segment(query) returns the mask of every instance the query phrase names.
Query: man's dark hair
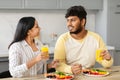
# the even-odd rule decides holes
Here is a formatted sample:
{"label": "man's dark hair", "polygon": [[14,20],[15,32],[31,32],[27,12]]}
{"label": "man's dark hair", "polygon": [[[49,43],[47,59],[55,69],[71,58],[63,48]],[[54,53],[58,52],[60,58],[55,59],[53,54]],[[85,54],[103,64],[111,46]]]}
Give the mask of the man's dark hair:
{"label": "man's dark hair", "polygon": [[84,18],[86,19],[87,13],[84,7],[82,6],[73,6],[68,9],[67,10],[67,14],[66,12],[65,18],[68,18],[70,16],[75,16],[79,17],[80,20]]}

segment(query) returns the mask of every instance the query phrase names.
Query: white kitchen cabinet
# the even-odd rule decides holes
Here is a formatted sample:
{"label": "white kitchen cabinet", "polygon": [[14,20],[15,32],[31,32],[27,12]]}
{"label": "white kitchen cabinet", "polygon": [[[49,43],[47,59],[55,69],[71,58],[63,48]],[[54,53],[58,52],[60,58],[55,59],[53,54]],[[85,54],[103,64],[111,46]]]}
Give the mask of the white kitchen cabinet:
{"label": "white kitchen cabinet", "polygon": [[58,7],[58,0],[0,0],[0,9],[57,9]]}
{"label": "white kitchen cabinet", "polygon": [[72,6],[77,5],[82,5],[88,9],[102,9],[103,5],[103,0],[25,0],[25,8],[28,9],[66,9]]}
{"label": "white kitchen cabinet", "polygon": [[25,0],[25,4],[24,8],[27,9],[58,9],[58,0]]}
{"label": "white kitchen cabinet", "polygon": [[107,39],[108,45],[112,45],[116,47],[115,48],[116,50],[120,50],[120,36],[119,38],[120,30],[120,0],[108,0],[108,5],[107,9],[108,7],[107,20],[107,25],[108,23],[107,28]]}
{"label": "white kitchen cabinet", "polygon": [[0,0],[0,9],[66,9],[74,5],[83,5],[85,8],[90,9],[102,9],[103,5],[103,0]]}
{"label": "white kitchen cabinet", "polygon": [[70,7],[71,6],[77,5],[81,5],[85,7],[87,9],[102,9],[103,7],[103,0],[60,0],[60,9],[66,9]]}
{"label": "white kitchen cabinet", "polygon": [[24,0],[0,0],[0,9],[20,9],[24,6],[23,5]]}

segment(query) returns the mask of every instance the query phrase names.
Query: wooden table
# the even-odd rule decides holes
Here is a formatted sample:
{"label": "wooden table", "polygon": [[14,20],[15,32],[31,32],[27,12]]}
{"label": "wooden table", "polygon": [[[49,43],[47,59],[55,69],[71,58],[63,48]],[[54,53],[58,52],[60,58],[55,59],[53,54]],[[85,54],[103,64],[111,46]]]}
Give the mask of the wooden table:
{"label": "wooden table", "polygon": [[[78,75],[77,74],[73,80],[120,80],[120,66],[114,66],[109,69],[100,68],[100,69],[105,70],[110,72],[110,74],[106,76],[102,77],[96,77],[86,76],[82,74]],[[45,80],[44,76],[42,75],[38,75],[36,76],[29,77],[23,78],[5,78],[1,80]]]}
{"label": "wooden table", "polygon": [[81,75],[76,76],[74,80],[120,80],[120,66],[114,66],[109,69],[105,69],[101,68],[103,70],[109,71],[111,73],[109,75],[102,77],[94,77],[82,75],[80,76]]}

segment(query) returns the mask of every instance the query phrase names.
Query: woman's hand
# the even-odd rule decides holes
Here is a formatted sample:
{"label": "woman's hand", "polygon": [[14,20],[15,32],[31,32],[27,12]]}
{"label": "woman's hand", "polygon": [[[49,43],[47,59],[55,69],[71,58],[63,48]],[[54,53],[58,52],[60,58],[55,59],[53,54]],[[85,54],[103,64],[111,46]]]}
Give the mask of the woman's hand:
{"label": "woman's hand", "polygon": [[48,53],[44,52],[41,52],[41,53],[36,56],[36,57],[31,60],[27,62],[27,65],[28,69],[32,67],[34,65],[40,61],[46,59],[44,60],[49,59],[49,57]]}
{"label": "woman's hand", "polygon": [[41,53],[37,55],[36,60],[38,62],[41,60],[48,60],[49,59],[49,55],[48,52],[41,52]]}
{"label": "woman's hand", "polygon": [[82,68],[81,64],[76,64],[72,65],[71,69],[73,74],[80,74],[82,72]]}

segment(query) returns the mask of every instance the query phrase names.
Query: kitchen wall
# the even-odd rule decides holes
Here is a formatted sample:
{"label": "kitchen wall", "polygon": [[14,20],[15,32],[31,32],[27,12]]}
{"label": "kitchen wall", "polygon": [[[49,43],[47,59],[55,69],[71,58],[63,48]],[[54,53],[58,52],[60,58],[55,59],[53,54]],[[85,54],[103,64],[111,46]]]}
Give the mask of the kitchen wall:
{"label": "kitchen wall", "polygon": [[107,0],[103,0],[103,8],[104,9],[100,10],[99,11],[96,15],[96,20],[95,25],[96,23],[95,31],[100,34],[103,38],[106,44],[107,44]]}
{"label": "kitchen wall", "polygon": [[120,28],[119,26],[120,24],[120,0],[103,0],[103,10],[99,10],[99,11],[96,16],[96,24],[95,22],[96,26],[95,31],[101,35],[102,35],[103,38],[107,45],[114,46],[116,50],[120,51],[120,37],[116,35],[120,34],[120,30],[119,32]]}
{"label": "kitchen wall", "polygon": [[[67,31],[66,23],[66,19],[64,18],[66,11],[64,10],[0,10],[0,51],[4,51],[2,53],[6,52],[7,50],[7,48],[11,41],[12,41],[13,37],[16,27],[17,24],[19,19],[24,16],[34,16],[37,20],[39,24],[39,25],[41,28],[41,34],[40,32],[41,37],[41,41],[44,43],[50,43],[51,39],[51,35],[52,33],[56,33],[58,36],[63,33]],[[86,11],[88,12],[86,28],[90,30],[95,31],[95,19],[96,11],[92,11],[92,10],[90,11]]]}

